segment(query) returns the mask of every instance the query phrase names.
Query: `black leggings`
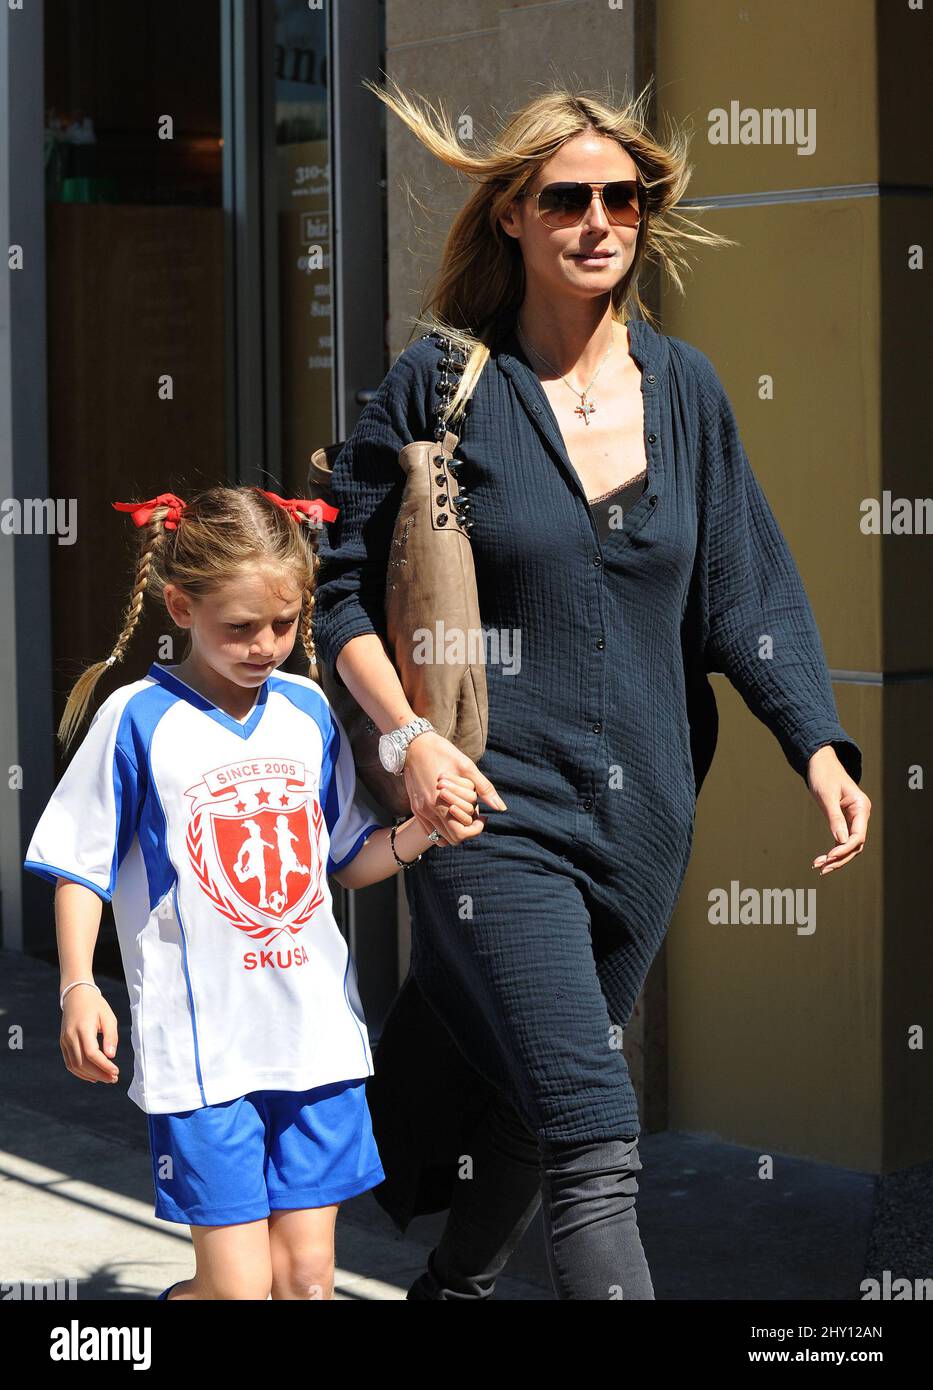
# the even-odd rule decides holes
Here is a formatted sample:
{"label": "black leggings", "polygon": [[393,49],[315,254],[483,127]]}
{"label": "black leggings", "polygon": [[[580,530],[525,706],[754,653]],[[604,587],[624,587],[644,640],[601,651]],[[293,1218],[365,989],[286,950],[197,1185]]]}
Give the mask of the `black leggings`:
{"label": "black leggings", "polygon": [[490,1105],[469,1146],[473,1172],[456,1179],[450,1212],[441,1241],[429,1254],[428,1267],[408,1292],[408,1299],[463,1300],[491,1298],[497,1279],[542,1202],[551,1282],[557,1299],[654,1299],[654,1292],[637,1225],[635,1209],[636,1173],[641,1170],[635,1137],[579,1143],[539,1141],[501,1096]]}

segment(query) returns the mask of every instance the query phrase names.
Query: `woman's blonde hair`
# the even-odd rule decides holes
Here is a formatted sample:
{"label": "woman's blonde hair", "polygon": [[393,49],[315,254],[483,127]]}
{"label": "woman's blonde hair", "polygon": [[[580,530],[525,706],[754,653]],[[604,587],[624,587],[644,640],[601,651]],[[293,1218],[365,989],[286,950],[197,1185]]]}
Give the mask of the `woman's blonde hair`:
{"label": "woman's blonde hair", "polygon": [[688,137],[670,120],[667,144],[655,139],[644,126],[651,80],[637,98],[614,106],[611,95],[605,99],[559,85],[523,104],[496,135],[462,144],[447,112],[420,96],[420,106],[389,77],[387,91],[365,78],[363,84],[400,118],[434,156],[478,184],[448,230],[437,273],[425,291],[418,323],[425,333],[436,329],[464,350],[467,359],[460,383],[443,415],[451,426],[461,414],[498,338],[512,326],[524,295],[524,265],[518,241],[504,231],[498,220],[514,197],[530,183],[538,169],[568,140],[584,132],[614,138],[631,156],[646,191],[646,204],[637,235],[633,265],[611,293],[611,316],[622,324],[634,312],[654,323],[653,315],[641,299],[637,286],[646,262],[656,262],[665,269],[682,295],[685,291],[678,268],[688,266],[683,251],[688,241],[716,246],[738,244],[673,211],[687,189],[693,166],[687,163]]}
{"label": "woman's blonde hair", "polygon": [[66,749],[85,715],[98,680],[114,663],[122,660],[142,614],[146,594],[164,604],[164,585],[173,583],[193,599],[216,592],[242,569],[263,569],[293,577],[302,594],[299,634],[311,671],[317,666],[312,630],[316,577],[320,562],[305,513],[297,523],[285,509],[254,487],[244,486],[215,486],[198,493],[183,509],[173,530],[163,525],[170,509],[165,504],[154,507],[148,521],[137,530],[135,576],[121,631],[108,659],[94,663],[82,673],[70,691],[58,731],[59,740]]}

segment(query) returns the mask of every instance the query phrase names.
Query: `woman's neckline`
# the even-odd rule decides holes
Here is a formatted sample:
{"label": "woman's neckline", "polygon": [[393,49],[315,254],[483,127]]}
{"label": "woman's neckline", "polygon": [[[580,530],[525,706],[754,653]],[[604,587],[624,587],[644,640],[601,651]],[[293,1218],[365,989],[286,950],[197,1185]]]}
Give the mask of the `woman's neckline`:
{"label": "woman's neckline", "polygon": [[621,492],[623,492],[633,485],[647,476],[648,468],[644,468],[638,474],[634,475],[626,481],[616,486],[607,492],[596,497],[587,499],[588,503],[591,505],[605,501]]}
{"label": "woman's neckline", "polygon": [[[639,343],[639,335],[645,320],[634,318],[626,320],[614,320],[623,330],[622,344],[626,355],[632,358],[642,373],[645,367],[643,351]],[[498,351],[504,351],[513,356],[520,356],[521,360],[537,375],[537,370],[533,363],[529,361],[518,335],[517,329],[519,314],[516,313],[499,344]]]}

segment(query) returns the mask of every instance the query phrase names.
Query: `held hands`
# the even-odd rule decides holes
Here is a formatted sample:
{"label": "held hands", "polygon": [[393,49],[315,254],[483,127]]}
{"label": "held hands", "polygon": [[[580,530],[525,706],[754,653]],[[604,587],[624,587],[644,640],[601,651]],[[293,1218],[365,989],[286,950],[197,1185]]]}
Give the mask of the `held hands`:
{"label": "held hands", "polygon": [[493,785],[467,756],[441,735],[430,731],[418,735],[408,746],[403,773],[412,811],[426,833],[436,829],[442,838],[436,844],[450,845],[457,844],[482,833],[486,818],[476,812],[476,803],[479,798],[503,810],[507,809]]}
{"label": "held hands", "polygon": [[811,865],[823,876],[843,866],[864,849],[872,802],[848,774],[830,745],[824,745],[810,757],[807,769],[807,780],[810,791],[822,809],[837,843],[827,854],[818,856]]}
{"label": "held hands", "polygon": [[[118,1038],[118,1020],[102,995],[82,986],[71,990],[64,1000],[60,1043],[67,1070],[81,1079],[95,1083],[102,1080],[113,1084],[119,1080],[119,1069],[109,1058],[116,1053]],[[98,1045],[98,1034],[103,1034],[103,1051]]]}

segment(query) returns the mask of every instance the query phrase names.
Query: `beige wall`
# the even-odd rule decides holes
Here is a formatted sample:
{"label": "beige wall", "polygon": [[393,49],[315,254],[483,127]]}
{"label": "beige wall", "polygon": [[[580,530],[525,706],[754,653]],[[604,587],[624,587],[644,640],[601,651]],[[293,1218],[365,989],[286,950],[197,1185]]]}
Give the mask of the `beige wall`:
{"label": "beige wall", "polygon": [[[657,69],[661,108],[694,123],[692,198],[738,195],[744,202],[703,215],[709,227],[739,240],[740,247],[698,254],[685,301],[671,288],[662,293],[664,330],[699,345],[715,363],[736,411],[746,449],[801,569],[834,674],[834,688],[842,722],[864,749],[863,785],[874,803],[870,841],[860,860],[820,882],[809,862],[833,843],[819,809],[772,739],[721,675],[713,678],[722,720],[721,746],[700,801],[694,854],[668,938],[670,1124],[772,1149],[884,1173],[929,1158],[933,1146],[933,1072],[929,1053],[908,1048],[908,1028],[930,1022],[933,956],[921,877],[933,838],[923,791],[908,791],[907,766],[931,766],[931,602],[928,537],[869,537],[860,531],[860,502],[887,489],[914,497],[930,491],[922,444],[929,389],[921,379],[932,305],[924,274],[906,270],[907,245],[932,241],[929,198],[871,194],[890,163],[878,100],[879,70],[899,72],[896,178],[921,184],[930,174],[919,138],[926,125],[913,51],[930,39],[923,15],[868,0],[826,0],[824,4],[666,0],[658,6]],[[713,926],[708,921],[708,892],[736,880],[744,887],[816,887],[817,928],[809,937],[782,926]],[[736,98],[745,107],[815,108],[816,152],[800,156],[788,145],[712,145],[707,138],[707,112]],[[774,381],[774,400],[759,400],[759,378]],[[846,186],[869,187],[868,196],[842,196]],[[928,678],[887,683],[907,672],[925,672]]]}
{"label": "beige wall", "polygon": [[[809,862],[832,843],[819,809],[774,740],[721,675],[713,677],[721,717],[720,748],[700,798],[693,858],[671,928],[625,1039],[647,1130],[669,1126],[872,1171],[887,1171],[929,1158],[933,1145],[933,1072],[927,1051],[908,1050],[907,1029],[930,1022],[931,934],[920,877],[933,845],[923,792],[907,790],[907,766],[929,766],[931,682],[895,677],[933,670],[929,537],[864,537],[859,528],[859,503],[886,488],[910,497],[930,491],[922,412],[928,408],[930,277],[906,271],[906,246],[932,243],[928,196],[809,196],[808,190],[929,180],[919,141],[926,119],[919,69],[911,61],[929,17],[871,0],[742,0],[662,0],[614,9],[591,0],[525,4],[491,0],[387,0],[388,71],[407,88],[473,117],[479,130],[557,76],[601,88],[609,78],[619,96],[655,74],[659,111],[693,123],[691,198],[739,200],[701,215],[708,225],[740,241],[738,248],[696,251],[685,298],[660,285],[661,327],[709,354],[735,407],[745,446],[802,571],[833,672],[858,676],[833,683],[842,722],[864,749],[864,786],[875,803],[869,847],[853,865],[820,881]],[[390,338],[394,354],[408,342],[421,291],[466,188],[388,114]],[[713,926],[707,921],[708,892],[736,880],[743,886],[816,889],[817,928],[807,937],[786,926]],[[736,99],[745,107],[816,108],[816,151],[809,156],[780,145],[710,145],[707,111]],[[774,400],[759,400],[759,377],[774,379]],[[896,101],[897,121],[876,98],[879,87]]]}

